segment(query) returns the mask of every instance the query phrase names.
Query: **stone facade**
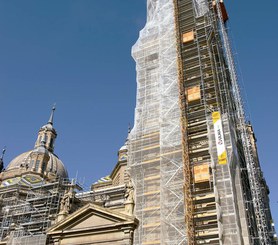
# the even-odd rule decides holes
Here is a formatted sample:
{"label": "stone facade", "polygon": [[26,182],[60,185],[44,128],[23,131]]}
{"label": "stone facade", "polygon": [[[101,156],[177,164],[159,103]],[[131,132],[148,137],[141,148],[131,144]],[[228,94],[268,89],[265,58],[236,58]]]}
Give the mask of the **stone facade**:
{"label": "stone facade", "polygon": [[49,237],[49,244],[57,245],[68,244],[99,244],[104,245],[108,244],[123,245],[129,245],[133,244],[133,232],[137,225],[138,221],[132,216],[95,205],[90,203],[75,212],[62,221],[51,227],[47,233]]}

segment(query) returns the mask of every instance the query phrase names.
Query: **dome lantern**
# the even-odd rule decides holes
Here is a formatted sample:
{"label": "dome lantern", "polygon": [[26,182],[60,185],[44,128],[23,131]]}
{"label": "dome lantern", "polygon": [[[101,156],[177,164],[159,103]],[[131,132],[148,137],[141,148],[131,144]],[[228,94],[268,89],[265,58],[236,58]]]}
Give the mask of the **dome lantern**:
{"label": "dome lantern", "polygon": [[54,105],[51,112],[50,117],[47,124],[41,127],[41,128],[39,131],[37,140],[35,144],[35,148],[39,147],[43,138],[45,139],[45,146],[48,151],[53,152],[54,152],[54,143],[57,136],[56,130],[54,129],[53,125],[54,113],[56,109],[55,105]]}

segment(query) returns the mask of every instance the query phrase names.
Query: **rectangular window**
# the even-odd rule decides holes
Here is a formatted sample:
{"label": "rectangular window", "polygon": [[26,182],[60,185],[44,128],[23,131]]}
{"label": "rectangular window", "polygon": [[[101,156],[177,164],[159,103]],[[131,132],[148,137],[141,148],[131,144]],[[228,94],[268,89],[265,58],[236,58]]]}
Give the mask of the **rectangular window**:
{"label": "rectangular window", "polygon": [[44,161],[42,164],[42,173],[44,173],[46,169],[46,163]]}
{"label": "rectangular window", "polygon": [[40,160],[36,160],[35,169],[35,171],[38,171],[40,162]]}

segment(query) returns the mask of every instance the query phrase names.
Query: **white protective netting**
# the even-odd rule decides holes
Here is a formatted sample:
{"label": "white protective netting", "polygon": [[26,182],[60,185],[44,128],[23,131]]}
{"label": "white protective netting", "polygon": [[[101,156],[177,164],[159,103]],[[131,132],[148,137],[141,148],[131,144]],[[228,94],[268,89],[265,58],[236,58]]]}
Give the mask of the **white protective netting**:
{"label": "white protective netting", "polygon": [[185,244],[185,234],[183,180],[183,168],[181,138],[178,77],[174,7],[173,1],[165,0],[147,0],[147,22],[132,50],[132,54],[136,62],[137,78],[137,97],[135,113],[135,124],[130,134],[129,143],[129,165],[136,192],[136,202],[135,213],[140,222],[139,228],[135,232],[134,244]]}

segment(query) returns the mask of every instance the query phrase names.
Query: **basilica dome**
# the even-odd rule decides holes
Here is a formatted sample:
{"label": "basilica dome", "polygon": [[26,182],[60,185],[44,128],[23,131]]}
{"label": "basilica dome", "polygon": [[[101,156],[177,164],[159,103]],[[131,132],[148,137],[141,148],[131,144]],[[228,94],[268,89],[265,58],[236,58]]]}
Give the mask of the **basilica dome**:
{"label": "basilica dome", "polygon": [[[40,149],[35,149],[21,154],[12,160],[7,167],[5,171],[5,172],[7,176],[12,176],[9,174],[16,175],[20,175],[24,172],[35,171],[36,169],[35,163],[32,159],[32,155],[38,153],[36,152]],[[62,161],[54,154],[48,151],[49,159],[45,167],[45,172],[50,174],[57,175],[57,177],[66,178],[68,178],[68,174],[66,169]]]}
{"label": "basilica dome", "polygon": [[41,127],[39,131],[37,139],[35,143],[34,149],[21,154],[13,159],[6,168],[0,175],[0,181],[4,181],[8,183],[9,181],[14,183],[13,178],[19,179],[27,175],[32,176],[38,178],[45,181],[54,181],[58,178],[63,179],[68,178],[68,174],[66,168],[62,162],[54,152],[54,145],[57,135],[56,131],[53,126],[53,119],[55,107],[54,109],[53,107],[51,115],[47,124]]}

